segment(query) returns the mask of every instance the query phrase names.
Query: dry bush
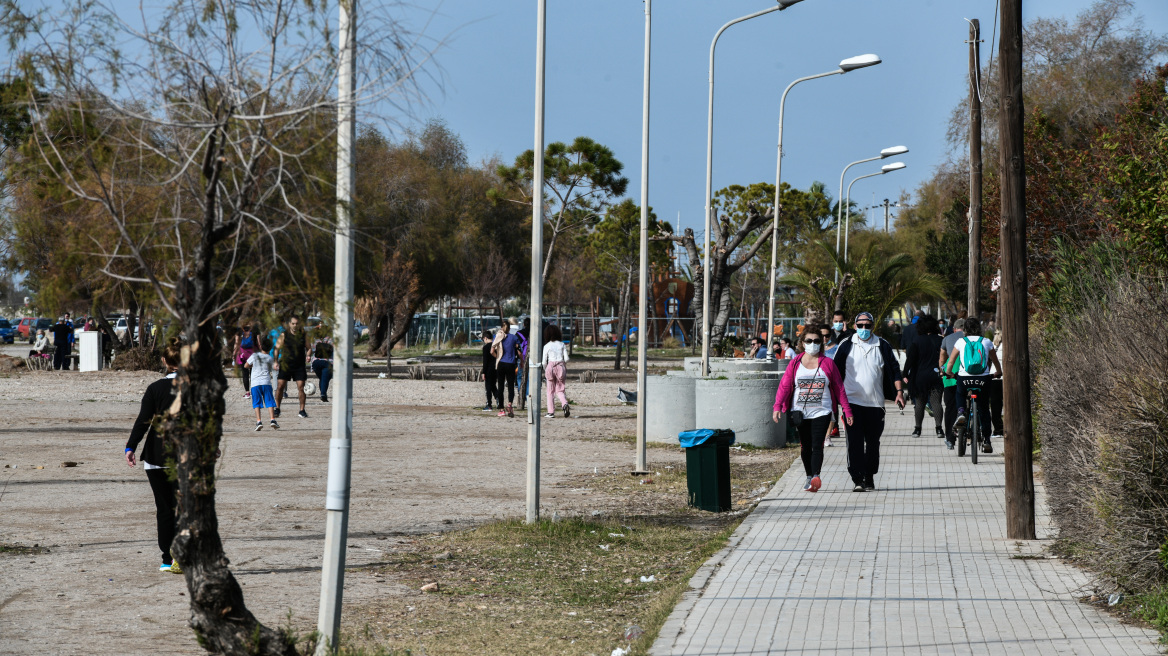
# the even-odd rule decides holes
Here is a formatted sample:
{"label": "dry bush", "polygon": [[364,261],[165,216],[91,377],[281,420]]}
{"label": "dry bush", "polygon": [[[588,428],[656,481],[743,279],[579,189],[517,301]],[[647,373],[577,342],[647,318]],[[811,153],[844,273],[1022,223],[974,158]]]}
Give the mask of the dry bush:
{"label": "dry bush", "polygon": [[1168,583],[1165,556],[1168,550],[1168,442],[1168,353],[1163,346],[1168,343],[1168,285],[1163,277],[1122,273],[1097,279],[1099,292],[1087,298],[1081,312],[1044,337],[1045,349],[1038,385],[1041,402],[1038,427],[1051,509],[1060,528],[1063,545],[1113,587],[1142,592]]}
{"label": "dry bush", "polygon": [[132,349],[117,352],[110,364],[109,368],[116,371],[162,371],[162,366],[160,361],[161,355],[159,351],[148,348],[137,347]]}

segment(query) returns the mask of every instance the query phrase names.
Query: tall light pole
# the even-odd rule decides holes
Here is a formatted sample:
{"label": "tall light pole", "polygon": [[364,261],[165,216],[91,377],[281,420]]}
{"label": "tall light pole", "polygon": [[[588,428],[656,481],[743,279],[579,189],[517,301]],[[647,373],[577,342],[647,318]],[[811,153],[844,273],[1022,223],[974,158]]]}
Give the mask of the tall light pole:
{"label": "tall light pole", "polygon": [[706,376],[709,372],[710,302],[710,256],[712,221],[712,185],[713,127],[715,54],[716,46],[721,35],[730,26],[776,11],[780,11],[803,0],[778,0],[777,6],[749,14],[733,20],[722,26],[713,37],[710,48],[708,74],[708,104],[705,208],[703,270],[703,296],[702,311],[703,315],[701,375]]}
{"label": "tall light pole", "polygon": [[786,97],[790,90],[799,83],[824,77],[846,73],[857,69],[869,67],[881,63],[881,59],[873,54],[868,54],[842,60],[837,69],[797,79],[788,85],[781,96],[778,130],[778,138],[776,172],[776,186],[771,239],[772,245],[770,268],[768,321],[767,328],[767,361],[775,361],[773,343],[776,275],[777,271],[777,254],[778,230],[781,205],[781,167],[783,152],[782,144]]}
{"label": "tall light pole", "polygon": [[[860,164],[878,160],[907,153],[910,150],[904,146],[895,146],[887,148],[881,150],[879,156],[858,160],[850,163],[845,167],[841,173],[839,187],[839,194],[837,198],[837,224],[836,253],[838,258],[840,253],[843,221],[843,215],[844,207],[841,202],[844,196],[844,179],[847,171],[853,166]],[[835,274],[835,281],[838,282],[839,278],[838,268]]]}
{"label": "tall light pole", "polygon": [[636,453],[635,474],[647,474],[646,397],[647,386],[648,310],[648,279],[649,203],[648,199],[649,151],[651,6],[651,0],[644,0],[645,24],[643,102],[640,237],[640,261],[638,303],[638,352]]}
{"label": "tall light pole", "polygon": [[356,0],[343,0],[339,3],[339,43],[336,213],[337,221],[335,244],[334,301],[334,362],[335,372],[326,494],[326,521],[318,627],[320,638],[315,649],[318,655],[331,654],[336,649],[341,617],[346,551],[351,469],[352,421],[353,310],[354,276],[351,199],[354,185],[353,146],[355,139],[355,106]]}
{"label": "tall light pole", "polygon": [[529,427],[528,432],[526,516],[526,523],[535,523],[539,520],[540,434],[540,398],[542,355],[542,238],[544,163],[544,115],[545,65],[546,43],[545,35],[546,21],[546,0],[538,0],[534,152],[532,193],[533,207],[531,279],[529,319],[528,381],[529,395],[527,406]]}
{"label": "tall light pole", "polygon": [[[859,176],[853,179],[848,186],[848,190],[846,196],[846,203],[850,208],[850,194],[852,186],[859,180],[872,177],[886,174],[906,168],[905,164],[901,162],[895,162],[883,166],[880,171],[870,174]],[[848,262],[848,241],[850,230],[850,210],[846,218],[846,224],[844,228],[844,243],[843,258],[844,262]]]}

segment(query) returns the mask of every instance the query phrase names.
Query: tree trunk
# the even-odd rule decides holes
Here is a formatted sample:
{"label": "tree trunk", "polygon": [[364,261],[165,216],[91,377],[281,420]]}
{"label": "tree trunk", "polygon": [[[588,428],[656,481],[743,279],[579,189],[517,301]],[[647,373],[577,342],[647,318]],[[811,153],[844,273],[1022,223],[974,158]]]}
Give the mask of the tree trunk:
{"label": "tree trunk", "polygon": [[614,370],[620,370],[621,366],[622,347],[626,352],[632,347],[627,335],[628,329],[628,317],[629,299],[631,295],[632,271],[626,273],[625,280],[622,284],[619,296],[617,312],[617,326],[619,330],[617,334]]}

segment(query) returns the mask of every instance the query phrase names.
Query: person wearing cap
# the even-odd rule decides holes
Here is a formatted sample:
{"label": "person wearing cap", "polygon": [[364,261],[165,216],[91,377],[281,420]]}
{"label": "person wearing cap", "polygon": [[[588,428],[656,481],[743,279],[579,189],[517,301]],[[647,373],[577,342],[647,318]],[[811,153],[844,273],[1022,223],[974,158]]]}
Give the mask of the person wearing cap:
{"label": "person wearing cap", "polygon": [[843,374],[844,388],[854,419],[847,429],[848,469],[854,484],[853,492],[875,490],[874,477],[878,472],[880,438],[884,430],[885,416],[884,403],[892,393],[899,408],[905,407],[899,363],[889,342],[874,334],[875,318],[870,312],[860,312],[853,322],[855,333],[838,347],[834,360],[835,367]]}
{"label": "person wearing cap", "polygon": [[942,340],[937,366],[942,371],[945,439],[947,448],[953,449],[955,444],[955,435],[953,430],[957,417],[957,399],[956,395],[957,385],[955,376],[944,375],[944,368],[949,355],[959,340],[964,337],[964,319],[956,318],[952,325],[953,331]]}

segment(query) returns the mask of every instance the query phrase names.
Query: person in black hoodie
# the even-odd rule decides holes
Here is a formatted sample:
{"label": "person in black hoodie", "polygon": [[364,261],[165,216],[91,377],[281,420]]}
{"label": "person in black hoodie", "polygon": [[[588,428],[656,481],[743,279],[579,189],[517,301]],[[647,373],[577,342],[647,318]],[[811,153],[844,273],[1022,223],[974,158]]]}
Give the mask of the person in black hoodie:
{"label": "person in black hoodie", "polygon": [[927,405],[931,410],[935,425],[936,436],[940,438],[945,437],[941,412],[942,381],[936,364],[941,350],[942,339],[939,334],[938,320],[929,315],[923,315],[915,325],[918,333],[907,349],[906,359],[902,381],[907,385],[910,396],[914,401],[915,428],[912,434],[915,438],[921,436],[924,413]]}
{"label": "person in black hoodie", "polygon": [[155,501],[158,542],[162,559],[160,571],[182,574],[181,570],[170,554],[170,546],[176,534],[176,500],[177,486],[167,462],[169,455],[166,446],[157,433],[154,423],[173,403],[176,393],[174,381],[180,360],[180,344],[174,339],[163,351],[162,362],[168,371],[167,376],[150,384],[144,393],[139,414],[135,421],[125,448],[125,460],[130,467],[136,467],[135,453],[139,445],[143,443],[142,460]]}
{"label": "person in black hoodie", "polygon": [[485,384],[486,398],[487,402],[482,411],[487,412],[492,410],[492,399],[495,399],[497,407],[503,408],[501,392],[497,387],[496,376],[496,359],[492,353],[493,337],[491,331],[483,331],[482,336],[483,345],[482,350],[482,372],[481,377]]}

